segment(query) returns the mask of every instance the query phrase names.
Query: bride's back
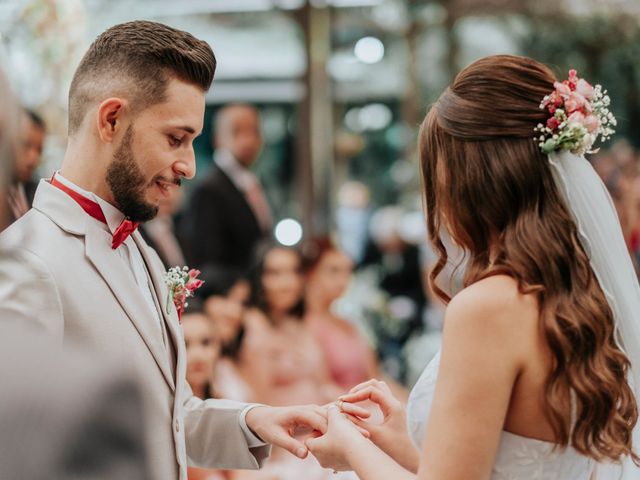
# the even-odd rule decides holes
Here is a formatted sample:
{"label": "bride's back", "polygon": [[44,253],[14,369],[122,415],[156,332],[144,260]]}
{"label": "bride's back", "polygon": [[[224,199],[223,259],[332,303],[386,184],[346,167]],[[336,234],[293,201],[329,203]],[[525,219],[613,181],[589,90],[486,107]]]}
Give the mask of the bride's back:
{"label": "bride's back", "polygon": [[[551,442],[556,442],[554,431],[546,413],[545,386],[553,366],[553,357],[545,339],[539,328],[539,313],[538,302],[534,294],[522,294],[518,289],[518,284],[512,277],[505,275],[498,275],[488,277],[473,284],[461,292],[454,298],[453,302],[465,304],[462,308],[476,309],[481,308],[500,312],[487,322],[487,328],[499,328],[506,333],[506,337],[495,338],[496,342],[508,341],[515,350],[519,352],[518,371],[511,395],[504,423],[504,430],[521,436]],[[485,348],[497,348],[498,345],[486,344]],[[572,413],[568,409],[564,414],[569,418]],[[496,327],[501,322],[506,325]],[[461,308],[455,304],[453,308]]]}

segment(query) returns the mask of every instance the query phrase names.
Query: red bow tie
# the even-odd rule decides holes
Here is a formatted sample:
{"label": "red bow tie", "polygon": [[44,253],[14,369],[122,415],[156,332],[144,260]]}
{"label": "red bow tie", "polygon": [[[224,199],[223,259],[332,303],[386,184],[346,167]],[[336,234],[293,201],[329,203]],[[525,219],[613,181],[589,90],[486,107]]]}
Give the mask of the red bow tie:
{"label": "red bow tie", "polygon": [[[54,186],[65,192],[79,204],[88,215],[106,224],[107,224],[106,218],[99,204],[87,198],[56,180],[54,175],[49,183]],[[113,234],[112,243],[112,249],[118,248],[126,239],[130,235],[138,228],[140,222],[133,222],[125,218],[118,227]]]}

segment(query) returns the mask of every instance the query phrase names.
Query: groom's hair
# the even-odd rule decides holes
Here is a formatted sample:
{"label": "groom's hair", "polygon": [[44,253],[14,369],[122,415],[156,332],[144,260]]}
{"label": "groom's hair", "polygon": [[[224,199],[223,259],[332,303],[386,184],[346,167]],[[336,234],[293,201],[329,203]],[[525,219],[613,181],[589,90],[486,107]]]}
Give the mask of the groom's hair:
{"label": "groom's hair", "polygon": [[213,80],[216,66],[216,59],[210,46],[204,41],[197,39],[189,33],[159,23],[148,21],[133,21],[111,27],[95,39],[85,54],[73,77],[69,94],[69,135],[75,133],[81,125],[89,107],[93,104],[111,96],[123,95],[129,100],[132,110],[137,112],[166,100],[166,88],[172,77],[197,86],[204,91],[208,90]]}

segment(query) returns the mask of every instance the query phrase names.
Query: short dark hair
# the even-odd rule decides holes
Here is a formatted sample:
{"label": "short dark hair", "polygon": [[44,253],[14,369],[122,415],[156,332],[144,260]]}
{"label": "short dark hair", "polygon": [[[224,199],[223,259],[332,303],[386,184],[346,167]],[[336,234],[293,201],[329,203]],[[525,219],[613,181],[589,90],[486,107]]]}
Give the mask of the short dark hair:
{"label": "short dark hair", "polygon": [[164,101],[167,84],[171,78],[176,78],[200,87],[204,91],[208,90],[215,74],[216,60],[211,47],[204,41],[198,39],[189,33],[159,23],[148,21],[133,21],[111,27],[95,39],[82,59],[74,75],[69,92],[69,135],[73,134],[81,124],[91,103],[98,100],[97,95],[120,93],[126,93],[135,111],[140,111],[150,106]]}
{"label": "short dark hair", "polygon": [[205,279],[205,283],[196,291],[196,295],[201,298],[205,299],[211,296],[221,296],[226,297],[235,286],[244,281],[249,282],[247,275],[242,270],[231,267],[215,266],[208,268],[204,266],[201,278]]}

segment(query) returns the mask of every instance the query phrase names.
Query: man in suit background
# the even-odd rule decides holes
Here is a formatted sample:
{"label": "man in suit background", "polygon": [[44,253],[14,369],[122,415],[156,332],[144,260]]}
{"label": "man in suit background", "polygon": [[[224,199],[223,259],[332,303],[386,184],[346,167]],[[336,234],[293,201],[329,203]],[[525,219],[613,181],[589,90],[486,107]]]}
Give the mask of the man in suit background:
{"label": "man in suit background", "polygon": [[232,104],[221,108],[216,117],[214,142],[216,147],[213,166],[210,172],[194,189],[188,207],[183,216],[180,231],[188,261],[202,271],[205,282],[210,272],[226,270],[244,273],[249,266],[252,251],[259,240],[270,232],[272,224],[272,216],[259,181],[250,169],[258,157],[263,145],[259,113],[254,107],[243,104]]}
{"label": "man in suit background", "polygon": [[33,178],[36,171],[41,162],[42,154],[46,132],[46,127],[43,119],[35,112],[31,110],[25,110],[21,112],[20,127],[20,139],[17,147],[14,180],[9,188],[8,201],[11,215],[13,220],[21,217],[31,208],[38,182]]}
{"label": "man in suit background", "polygon": [[155,217],[160,200],[196,171],[192,140],[202,131],[206,91],[214,78],[215,58],[208,44],[184,32],[154,22],[138,21],[113,26],[96,39],[83,58],[73,78],[69,95],[69,138],[61,169],[51,179],[40,181],[32,209],[1,234],[0,242],[9,253],[0,258],[0,322],[21,321],[40,328],[55,343],[82,342],[99,355],[126,358],[143,393],[143,410],[146,424],[145,443],[152,479],[186,480],[186,464],[214,468],[258,468],[269,452],[268,442],[278,445],[303,458],[309,453],[303,443],[291,437],[298,425],[323,431],[326,427],[325,411],[317,407],[272,408],[220,400],[201,400],[193,396],[185,380],[186,354],[178,316],[163,276],[164,269],[156,253],[148,247],[136,229],[138,223]]}

